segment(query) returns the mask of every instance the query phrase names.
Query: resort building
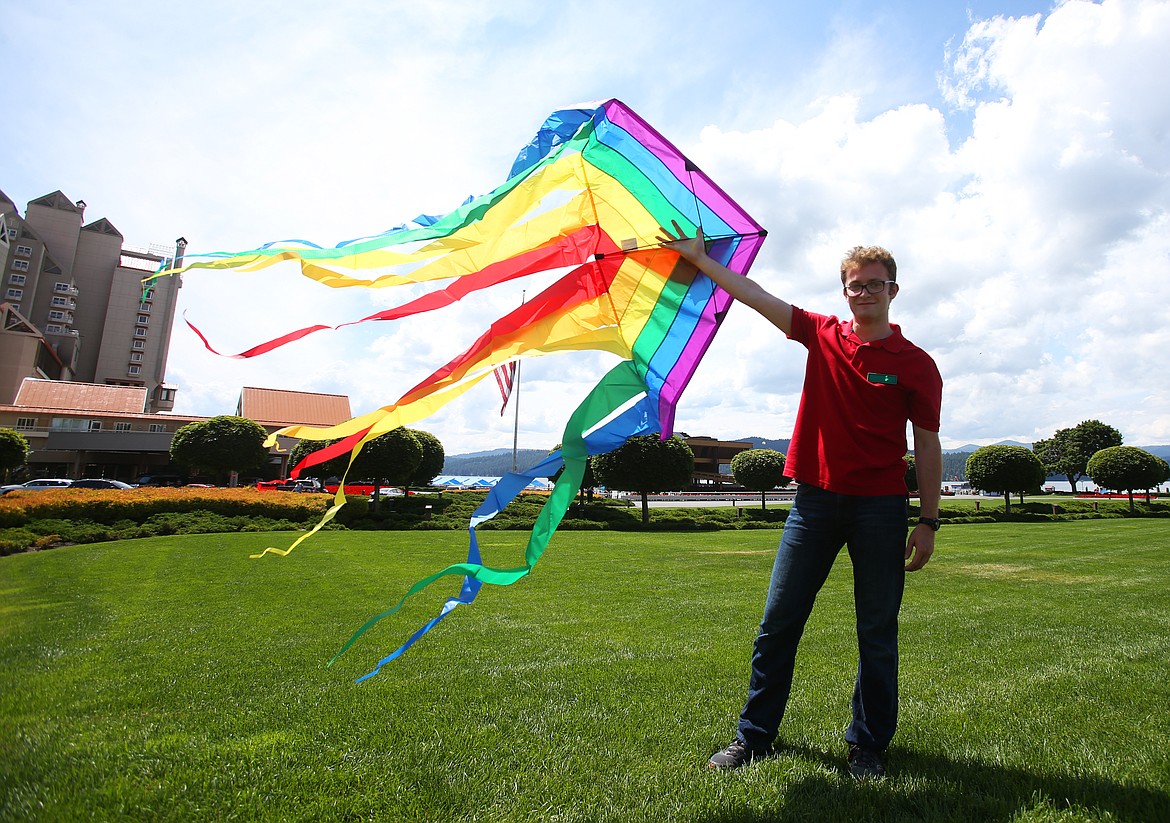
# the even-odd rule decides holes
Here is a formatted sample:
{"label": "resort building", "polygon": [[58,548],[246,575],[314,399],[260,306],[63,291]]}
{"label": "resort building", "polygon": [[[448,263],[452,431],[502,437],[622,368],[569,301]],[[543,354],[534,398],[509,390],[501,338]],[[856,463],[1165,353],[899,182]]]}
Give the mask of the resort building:
{"label": "resort building", "polygon": [[[12,403],[0,404],[0,427],[15,429],[27,439],[31,448],[27,463],[27,477],[100,477],[135,482],[144,475],[170,475],[186,477],[185,468],[171,464],[169,452],[172,438],[179,427],[209,418],[147,412],[150,398],[147,387],[107,385],[25,377]],[[352,417],[347,396],[244,387],[236,413],[260,423],[268,433],[292,424],[334,425]],[[296,441],[284,438],[270,451],[269,464],[255,471],[256,478],[268,479],[287,476],[287,454]]]}
{"label": "resort building", "polygon": [[731,474],[730,463],[736,454],[753,448],[751,441],[722,441],[707,437],[695,437],[683,435],[685,441],[694,454],[694,473],[691,481],[695,487],[701,489],[708,486],[716,487],[734,484]]}
{"label": "resort building", "polygon": [[0,228],[4,241],[0,248],[0,299],[5,304],[0,339],[0,403],[13,403],[25,377],[31,377],[146,389],[145,413],[173,410],[176,389],[165,382],[166,364],[181,278],[164,277],[144,289],[141,278],[160,267],[181,261],[186,242],[181,237],[173,247],[134,247],[124,244],[122,234],[105,217],[86,224],[84,201],[73,202],[58,190],[29,202],[23,217],[9,197],[0,191]]}

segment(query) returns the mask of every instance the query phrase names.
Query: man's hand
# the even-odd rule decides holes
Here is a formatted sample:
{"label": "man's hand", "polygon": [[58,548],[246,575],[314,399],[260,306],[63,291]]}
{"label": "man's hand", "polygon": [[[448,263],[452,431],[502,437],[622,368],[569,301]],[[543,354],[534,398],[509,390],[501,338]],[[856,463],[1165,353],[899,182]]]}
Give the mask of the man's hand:
{"label": "man's hand", "polygon": [[904,569],[908,572],[917,571],[926,565],[933,553],[935,541],[935,532],[930,526],[923,524],[918,524],[910,534],[905,552],[906,565]]}
{"label": "man's hand", "polygon": [[677,222],[672,219],[673,232],[660,226],[658,230],[662,233],[656,236],[661,246],[677,252],[685,259],[697,265],[700,260],[707,255],[704,237],[701,229],[697,229],[694,237],[688,238]]}
{"label": "man's hand", "polygon": [[672,219],[673,232],[660,226],[660,234],[656,236],[660,246],[677,252],[681,257],[707,276],[736,300],[744,303],[754,309],[784,332],[790,335],[792,322],[792,306],[771,294],[750,278],[733,272],[709,256],[706,249],[705,240],[702,230],[697,228],[695,237],[688,238],[678,223]]}

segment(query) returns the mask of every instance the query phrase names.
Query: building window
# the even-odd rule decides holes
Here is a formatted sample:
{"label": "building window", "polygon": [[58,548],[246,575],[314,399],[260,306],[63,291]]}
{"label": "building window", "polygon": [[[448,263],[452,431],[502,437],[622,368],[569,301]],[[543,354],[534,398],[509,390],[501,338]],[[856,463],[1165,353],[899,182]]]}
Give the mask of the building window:
{"label": "building window", "polygon": [[131,431],[132,424],[129,422],[119,421],[121,422],[115,422],[114,429],[117,432],[127,432]]}
{"label": "building window", "polygon": [[64,307],[68,307],[69,303],[68,299],[63,297],[55,296],[51,298],[51,305],[56,306]]}
{"label": "building window", "polygon": [[18,418],[15,427],[18,430],[32,430],[36,428],[36,418]]}
{"label": "building window", "polygon": [[145,337],[147,334],[147,329],[140,327],[136,327],[134,333],[135,337]]}
{"label": "building window", "polygon": [[137,318],[137,323],[145,325],[149,323],[149,315],[139,314]]}
{"label": "building window", "polygon": [[60,293],[70,293],[72,286],[68,283],[56,282],[54,286],[54,291]]}
{"label": "building window", "polygon": [[26,281],[26,275],[23,274],[11,273],[8,279],[9,283],[15,285],[24,285]]}
{"label": "building window", "polygon": [[31,257],[33,250],[31,247],[23,245],[18,245],[15,249],[15,254],[19,256],[26,257]]}
{"label": "building window", "polygon": [[51,323],[46,325],[45,333],[56,334],[63,334],[64,330],[62,326],[58,324],[53,324]]}
{"label": "building window", "polygon": [[164,424],[156,423],[150,423],[149,426],[149,431],[153,433],[160,433],[166,431]]}
{"label": "building window", "polygon": [[153,299],[155,289],[152,287],[146,290],[142,297],[142,303]]}
{"label": "building window", "polygon": [[102,422],[99,420],[89,420],[88,423],[88,429],[91,431],[100,431],[102,427]]}
{"label": "building window", "polygon": [[137,350],[141,350],[145,348],[145,341],[141,340],[133,340],[132,343],[132,348]]}
{"label": "building window", "polygon": [[139,375],[141,372],[141,367],[136,365],[131,365],[128,370],[128,374],[132,376]]}
{"label": "building window", "polygon": [[175,389],[163,389],[161,392],[161,401],[166,402],[170,402],[174,400],[175,393]]}
{"label": "building window", "polygon": [[12,264],[11,268],[14,270],[27,272],[30,268],[29,261],[25,260],[17,260],[12,260]]}
{"label": "building window", "polygon": [[130,362],[141,362],[143,359],[143,354],[140,352],[132,352],[130,356]]}
{"label": "building window", "polygon": [[8,237],[10,240],[14,240],[18,238],[18,229],[14,227],[10,227],[8,230]]}
{"label": "building window", "polygon": [[58,310],[53,310],[49,312],[49,320],[64,321],[65,319],[65,312]]}
{"label": "building window", "polygon": [[16,288],[8,288],[6,292],[6,297],[13,300],[18,300],[22,299],[23,295],[22,289]]}

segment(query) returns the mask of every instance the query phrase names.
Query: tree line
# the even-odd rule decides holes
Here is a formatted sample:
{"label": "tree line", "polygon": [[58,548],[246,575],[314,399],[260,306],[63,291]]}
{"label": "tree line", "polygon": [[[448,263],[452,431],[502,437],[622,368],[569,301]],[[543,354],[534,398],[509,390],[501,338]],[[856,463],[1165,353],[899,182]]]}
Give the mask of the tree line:
{"label": "tree line", "polygon": [[[1142,449],[1123,445],[1119,430],[1097,420],[1087,420],[1074,427],[1056,430],[1052,437],[1037,441],[1032,448],[1003,445],[982,447],[966,455],[962,473],[975,488],[1003,494],[1009,512],[1012,494],[1037,493],[1048,476],[1065,475],[1073,490],[1087,476],[1102,488],[1128,492],[1132,510],[1134,491],[1149,490],[1170,479],[1170,463]],[[330,479],[344,476],[374,484],[377,504],[379,486],[427,486],[443,469],[445,454],[440,440],[428,432],[400,427],[368,442],[350,464],[349,449],[327,452],[340,441],[298,441],[290,456],[291,465],[302,465],[300,476]],[[653,434],[634,437],[612,452],[590,458],[587,485],[640,493],[644,520],[648,520],[648,493],[689,488],[694,466],[693,452],[678,434],[664,440]],[[260,467],[268,458],[265,429],[247,418],[223,415],[185,425],[177,430],[171,444],[171,459],[178,464],[219,477]],[[757,448],[738,453],[731,463],[732,478],[743,488],[761,492],[761,504],[766,507],[766,493],[791,482],[784,474],[785,456],[776,450]],[[0,468],[4,473],[24,463],[29,449],[26,438],[11,429],[0,429]],[[918,490],[913,456],[908,454],[906,480],[910,491]],[[958,476],[944,467],[944,476]]]}
{"label": "tree line", "polygon": [[1123,445],[1123,437],[1117,429],[1098,420],[1087,420],[1074,427],[1057,430],[1051,438],[1036,441],[1031,450],[1021,446],[986,446],[971,454],[966,463],[967,480],[976,488],[1004,494],[1006,510],[1010,511],[1010,495],[1038,491],[1049,475],[1064,475],[1075,492],[1079,481],[1087,477],[1103,489],[1128,493],[1130,511],[1134,506],[1134,491],[1147,491],[1170,479],[1170,465],[1167,461],[1140,448]]}

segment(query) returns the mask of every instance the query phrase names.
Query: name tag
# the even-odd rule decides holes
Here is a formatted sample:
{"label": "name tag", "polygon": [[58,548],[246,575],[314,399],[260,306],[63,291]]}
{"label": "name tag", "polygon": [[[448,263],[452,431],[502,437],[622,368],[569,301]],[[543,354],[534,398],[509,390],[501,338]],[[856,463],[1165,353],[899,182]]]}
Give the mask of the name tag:
{"label": "name tag", "polygon": [[871,372],[867,374],[867,380],[872,383],[887,385],[895,385],[898,383],[898,379],[897,375],[891,374],[886,374]]}

